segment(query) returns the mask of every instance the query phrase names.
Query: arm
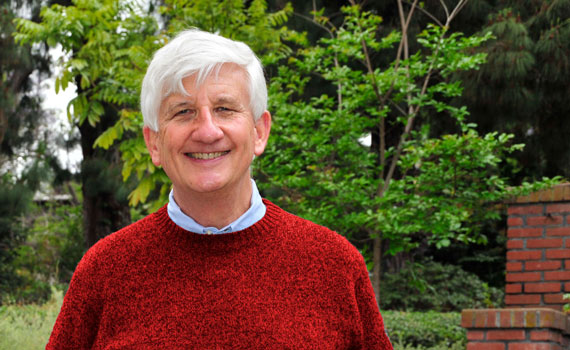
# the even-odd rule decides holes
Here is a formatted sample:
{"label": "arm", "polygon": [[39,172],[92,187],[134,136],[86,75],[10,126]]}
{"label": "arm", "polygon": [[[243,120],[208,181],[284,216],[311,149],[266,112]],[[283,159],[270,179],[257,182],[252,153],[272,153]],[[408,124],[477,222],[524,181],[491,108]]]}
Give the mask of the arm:
{"label": "arm", "polygon": [[100,292],[103,281],[99,276],[96,260],[92,251],[88,251],[78,265],[74,273],[68,290],[65,296],[62,307],[51,334],[49,342],[46,347],[47,350],[64,349],[91,349],[98,331],[99,321],[103,305],[103,301]]}
{"label": "arm", "polygon": [[355,285],[355,295],[359,310],[362,329],[362,349],[389,350],[393,349],[392,345],[386,333],[383,322],[369,277],[366,267],[362,258],[361,268],[359,269],[357,279]]}

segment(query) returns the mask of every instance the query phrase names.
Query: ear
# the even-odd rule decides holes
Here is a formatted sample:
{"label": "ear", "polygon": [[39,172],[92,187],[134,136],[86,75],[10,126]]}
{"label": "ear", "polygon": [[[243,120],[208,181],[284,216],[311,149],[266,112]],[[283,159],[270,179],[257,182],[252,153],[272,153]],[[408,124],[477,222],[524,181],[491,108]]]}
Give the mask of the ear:
{"label": "ear", "polygon": [[255,137],[254,154],[259,157],[264,151],[269,137],[271,126],[271,114],[266,110],[261,116],[255,123]]}
{"label": "ear", "polygon": [[152,161],[155,166],[161,166],[160,159],[160,154],[158,144],[159,146],[159,133],[151,129],[147,126],[143,126],[143,134],[146,146],[149,152]]}

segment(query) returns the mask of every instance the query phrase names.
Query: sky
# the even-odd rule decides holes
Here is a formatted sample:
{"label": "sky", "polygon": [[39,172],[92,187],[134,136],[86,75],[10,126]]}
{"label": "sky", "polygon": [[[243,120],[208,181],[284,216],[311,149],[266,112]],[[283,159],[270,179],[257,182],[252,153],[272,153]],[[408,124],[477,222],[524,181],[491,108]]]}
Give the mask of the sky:
{"label": "sky", "polygon": [[[75,86],[71,84],[64,90],[56,94],[55,89],[55,79],[61,70],[52,64],[52,69],[54,73],[50,78],[41,82],[41,89],[43,97],[42,108],[52,114],[55,118],[55,122],[51,127],[55,129],[58,133],[62,133],[64,138],[68,138],[70,132],[77,131],[72,129],[68,119],[66,109],[68,104],[76,95]],[[73,172],[79,171],[82,158],[81,147],[78,145],[72,149],[59,148],[58,152],[58,157],[62,166]],[[63,54],[60,47],[49,50],[55,63]]]}

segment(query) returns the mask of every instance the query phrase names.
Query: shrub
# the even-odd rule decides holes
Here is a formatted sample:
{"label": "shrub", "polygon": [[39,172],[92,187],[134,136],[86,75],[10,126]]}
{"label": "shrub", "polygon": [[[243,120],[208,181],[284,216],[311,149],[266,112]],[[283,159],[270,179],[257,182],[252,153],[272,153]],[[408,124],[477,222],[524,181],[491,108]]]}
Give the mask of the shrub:
{"label": "shrub", "polygon": [[31,200],[31,192],[24,185],[11,183],[7,176],[0,176],[0,305],[4,304],[7,293],[20,285],[20,281],[13,263],[16,256],[15,249],[24,239],[26,230],[22,223],[22,219],[28,212]]}
{"label": "shrub", "polygon": [[15,249],[15,258],[11,264],[17,273],[18,284],[3,294],[5,300],[21,303],[39,303],[44,302],[49,298],[51,290],[50,285],[68,285],[76,265],[81,258],[85,250],[82,227],[82,209],[80,205],[69,205],[48,203],[41,205],[35,205],[27,224],[27,235],[24,242]]}
{"label": "shrub", "polygon": [[432,311],[428,312],[383,311],[382,313],[386,329],[390,338],[396,349],[404,349],[408,350],[417,349],[465,349],[466,343],[466,331],[460,326],[461,318],[461,314],[457,312],[447,313],[440,313]]}
{"label": "shrub", "polygon": [[444,265],[431,261],[427,261],[421,264],[411,264],[404,268],[397,274],[385,274],[382,284],[381,297],[381,309],[388,310],[424,311],[430,310],[442,312],[459,311],[468,308],[479,308],[500,307],[502,303],[504,294],[502,290],[492,287],[479,279],[475,274],[469,273],[454,265]]}

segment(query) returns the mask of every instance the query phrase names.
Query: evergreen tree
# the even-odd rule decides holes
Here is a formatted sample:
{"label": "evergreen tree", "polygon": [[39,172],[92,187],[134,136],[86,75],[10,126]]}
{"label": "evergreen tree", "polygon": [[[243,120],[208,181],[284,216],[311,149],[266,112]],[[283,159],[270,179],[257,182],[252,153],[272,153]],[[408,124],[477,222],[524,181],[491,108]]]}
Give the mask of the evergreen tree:
{"label": "evergreen tree", "polygon": [[570,0],[559,1],[508,1],[500,2],[487,17],[488,21],[480,32],[491,31],[496,38],[484,45],[483,50],[488,53],[488,62],[477,72],[471,72],[461,77],[466,84],[463,102],[468,105],[474,121],[484,130],[497,130],[515,133],[517,141],[527,144],[525,151],[518,157],[520,168],[507,168],[508,171],[518,170],[517,179],[559,175],[568,177],[570,173],[570,143],[567,136],[570,131],[570,124],[567,117],[570,112],[570,105],[566,102],[570,84]]}
{"label": "evergreen tree", "polygon": [[39,1],[0,1],[0,171],[0,305],[4,295],[15,288],[20,283],[11,261],[15,255],[14,249],[24,238],[26,232],[21,220],[27,214],[33,196],[54,158],[50,148],[47,144],[49,132],[40,126],[45,123],[47,116],[41,109],[41,98],[38,94],[37,79],[31,78],[46,76],[49,72],[49,59],[45,50],[40,47],[20,46],[14,43],[12,35],[15,29],[13,22],[17,12],[21,13],[27,11],[26,16],[33,17],[39,14]]}

